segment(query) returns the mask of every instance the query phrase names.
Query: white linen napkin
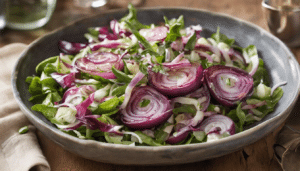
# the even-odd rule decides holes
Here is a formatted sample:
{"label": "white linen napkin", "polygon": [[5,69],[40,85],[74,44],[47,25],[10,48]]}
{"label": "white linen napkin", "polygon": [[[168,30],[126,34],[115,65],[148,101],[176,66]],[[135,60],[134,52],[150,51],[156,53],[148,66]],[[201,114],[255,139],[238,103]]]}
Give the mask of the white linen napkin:
{"label": "white linen napkin", "polygon": [[[19,43],[14,43],[0,48],[0,170],[7,171],[27,171],[31,170],[44,171],[50,171],[50,167],[40,148],[35,132],[35,127],[31,125],[31,124],[26,117],[20,110],[18,105],[13,96],[11,84],[11,74],[16,61],[21,53],[27,46],[27,45]],[[29,131],[23,135],[18,133],[19,129],[24,126],[29,126]]]}

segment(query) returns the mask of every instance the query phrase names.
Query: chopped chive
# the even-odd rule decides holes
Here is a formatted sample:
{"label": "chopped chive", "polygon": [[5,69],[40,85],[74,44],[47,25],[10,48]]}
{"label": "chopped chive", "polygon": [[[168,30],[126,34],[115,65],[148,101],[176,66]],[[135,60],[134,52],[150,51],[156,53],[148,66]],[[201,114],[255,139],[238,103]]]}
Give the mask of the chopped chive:
{"label": "chopped chive", "polygon": [[23,126],[25,127],[20,128],[18,132],[20,133],[18,134],[24,134],[28,132],[29,130],[28,126]]}

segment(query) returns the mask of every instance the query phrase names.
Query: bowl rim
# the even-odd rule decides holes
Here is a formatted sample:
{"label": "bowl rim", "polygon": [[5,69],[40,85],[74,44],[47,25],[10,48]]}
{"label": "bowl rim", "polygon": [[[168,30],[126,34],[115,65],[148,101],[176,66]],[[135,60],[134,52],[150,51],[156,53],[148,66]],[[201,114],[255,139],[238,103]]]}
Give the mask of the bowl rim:
{"label": "bowl rim", "polygon": [[[297,100],[300,93],[300,78],[298,81],[297,93],[293,94],[293,101],[287,106],[286,110],[279,112],[279,114],[269,119],[264,121],[257,125],[237,134],[232,135],[228,137],[220,139],[217,141],[208,142],[191,144],[177,145],[159,146],[131,146],[119,144],[115,144],[103,142],[92,140],[81,139],[67,134],[54,127],[47,124],[32,113],[32,111],[28,108],[23,103],[18,91],[16,83],[17,79],[18,69],[20,65],[26,56],[26,53],[38,42],[42,39],[48,37],[57,32],[67,28],[89,18],[92,18],[98,15],[109,15],[113,13],[127,11],[127,9],[116,9],[98,13],[87,17],[85,17],[80,19],[67,25],[54,30],[47,34],[37,39],[30,44],[21,54],[15,65],[11,78],[14,96],[17,101],[19,105],[23,110],[27,117],[29,117],[45,127],[54,134],[64,138],[71,141],[75,141],[79,144],[84,145],[90,144],[91,145],[102,147],[116,148],[126,150],[131,150],[142,151],[147,150],[162,151],[180,149],[184,148],[188,149],[203,148],[220,144],[226,143],[240,139],[243,139],[244,136],[251,135],[261,128],[265,127],[270,123],[283,117],[284,117],[284,121],[287,118],[290,112],[286,111],[291,111]],[[231,20],[234,20],[247,25],[259,31],[275,41],[280,44],[281,48],[286,52],[288,57],[292,62],[296,64],[296,75],[300,75],[300,69],[299,64],[294,55],[286,45],[278,38],[273,35],[269,32],[262,28],[252,23],[227,14],[217,12],[213,12],[208,10],[185,7],[148,7],[144,8],[137,8],[137,12],[141,11],[162,10],[181,10],[197,12],[206,13],[216,16],[221,17],[225,17]],[[264,133],[260,138],[253,137],[252,141],[248,142],[243,147],[257,141],[271,132]],[[273,126],[272,130],[278,127],[282,123]]]}

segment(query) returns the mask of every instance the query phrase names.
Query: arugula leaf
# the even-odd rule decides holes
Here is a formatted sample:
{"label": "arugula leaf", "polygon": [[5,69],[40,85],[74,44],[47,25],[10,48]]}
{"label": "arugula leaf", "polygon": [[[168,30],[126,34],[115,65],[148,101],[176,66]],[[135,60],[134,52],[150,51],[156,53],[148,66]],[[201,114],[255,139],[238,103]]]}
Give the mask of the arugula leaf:
{"label": "arugula leaf", "polygon": [[169,19],[165,16],[164,17],[165,22],[169,27],[169,33],[168,31],[167,36],[165,40],[166,43],[170,43],[174,41],[179,37],[181,37],[181,35],[180,30],[184,28],[184,19],[182,14],[178,19],[167,20]]}
{"label": "arugula leaf", "polygon": [[196,31],[189,39],[186,45],[185,44],[185,49],[192,51],[194,48],[197,40],[196,33]]}
{"label": "arugula leaf", "polygon": [[227,44],[231,47],[234,43],[235,41],[234,39],[230,39],[225,35],[220,33],[220,27],[218,27],[217,30],[217,32],[211,35],[211,39],[212,38],[215,40],[217,44],[221,42],[223,42]]}
{"label": "arugula leaf", "polygon": [[123,72],[119,70],[115,69],[115,67],[112,67],[112,71],[117,78],[118,81],[121,82],[130,83],[132,79],[126,74]]}
{"label": "arugula leaf", "polygon": [[135,133],[140,137],[144,144],[146,144],[152,146],[159,146],[163,145],[152,138],[145,134],[140,131],[136,131],[133,133]]}
{"label": "arugula leaf", "polygon": [[162,64],[155,64],[154,66],[153,64],[152,70],[153,72],[158,73],[165,74],[166,72],[166,71]]}
{"label": "arugula leaf", "polygon": [[239,103],[236,109],[231,110],[227,115],[229,117],[235,122],[236,126],[236,131],[239,132],[243,131],[243,127],[245,123],[246,117],[245,112],[244,114],[244,110],[243,112],[241,108],[242,103]]}
{"label": "arugula leaf", "polygon": [[31,109],[35,111],[41,112],[48,120],[50,120],[55,117],[56,114],[58,109],[53,107],[42,104],[37,104],[31,107]]}
{"label": "arugula leaf", "polygon": [[111,112],[117,110],[117,106],[119,105],[119,99],[118,97],[114,97],[114,98],[108,100],[100,104],[99,105],[98,107],[94,112],[99,114],[103,114]]}
{"label": "arugula leaf", "polygon": [[107,115],[100,115],[102,116],[96,119],[99,120],[99,121],[104,123],[113,125],[117,125],[116,121],[115,121],[112,119]]}
{"label": "arugula leaf", "polygon": [[243,53],[246,53],[250,59],[252,56],[258,55],[256,46],[254,45],[249,45],[248,47],[244,48],[243,49]]}
{"label": "arugula leaf", "polygon": [[257,70],[253,76],[252,75],[254,84],[253,86],[256,87],[258,84],[262,83],[268,86],[270,81],[269,80],[268,72],[264,66],[264,63],[262,59],[260,57],[259,60],[259,65]]}
{"label": "arugula leaf", "polygon": [[34,96],[34,95],[38,95],[43,93],[42,89],[42,85],[39,76],[38,78],[37,76],[33,78],[29,86],[29,93]]}
{"label": "arugula leaf", "polygon": [[122,142],[123,136],[114,134],[112,133],[105,132],[104,134],[105,138],[108,143],[121,144],[122,144]]}
{"label": "arugula leaf", "polygon": [[124,94],[125,94],[125,91],[127,87],[127,84],[126,84],[122,86],[118,86],[118,87],[113,89],[112,92],[112,96],[116,96],[119,97]]}
{"label": "arugula leaf", "polygon": [[98,32],[99,28],[98,27],[98,31],[96,27],[91,27],[87,29],[89,33],[93,36],[98,37],[99,35],[99,30]]}
{"label": "arugula leaf", "polygon": [[29,98],[29,102],[30,100],[31,102],[36,104],[41,103],[42,103],[45,98],[47,95],[48,94],[37,94],[39,95],[35,95]]}
{"label": "arugula leaf", "polygon": [[57,102],[61,100],[62,98],[59,94],[58,92],[54,92],[52,93],[48,93],[46,97],[43,101],[42,104],[49,106],[53,106],[55,101],[56,102]]}
{"label": "arugula leaf", "polygon": [[41,82],[42,86],[42,89],[43,93],[56,92],[59,87],[60,87],[58,83],[52,78],[48,77],[50,78],[43,79]]}
{"label": "arugula leaf", "polygon": [[168,122],[167,122],[163,124],[160,128],[156,130],[154,134],[156,141],[162,144],[166,141],[169,135],[170,134],[164,131],[166,127],[171,126],[172,124]]}
{"label": "arugula leaf", "polygon": [[28,76],[25,81],[26,83],[31,84],[32,80],[33,80],[34,76]]}
{"label": "arugula leaf", "polygon": [[86,73],[81,72],[80,75],[81,73],[81,78],[92,79],[94,79],[102,83],[102,84],[113,83],[111,81],[102,77],[97,75],[93,75]]}
{"label": "arugula leaf", "polygon": [[136,27],[134,27],[131,23],[127,22],[126,23],[128,27],[135,36],[137,39],[143,46],[145,48],[146,52],[151,54],[152,55],[157,56],[161,56],[156,52],[155,52],[153,48],[149,42],[139,33]]}
{"label": "arugula leaf", "polygon": [[43,72],[47,64],[54,63],[57,61],[58,56],[53,56],[55,57],[48,58],[41,62],[36,66],[36,73],[39,75]]}
{"label": "arugula leaf", "polygon": [[209,68],[209,67],[214,65],[214,64],[210,62],[206,59],[200,59],[200,62],[203,68],[204,69]]}
{"label": "arugula leaf", "polygon": [[128,5],[129,12],[128,15],[127,15],[120,19],[120,22],[123,22],[130,23],[130,25],[138,30],[144,28],[151,28],[147,25],[144,25],[139,22],[137,18],[137,12],[133,5],[130,2]]}
{"label": "arugula leaf", "polygon": [[49,75],[54,72],[58,72],[56,66],[55,67],[54,63],[47,63],[45,67],[44,68],[44,73],[47,75]]}
{"label": "arugula leaf", "polygon": [[147,75],[148,73],[148,68],[149,64],[145,64],[141,63],[139,65],[139,69],[143,74]]}
{"label": "arugula leaf", "polygon": [[189,105],[183,104],[179,107],[177,107],[173,109],[173,113],[175,114],[186,113],[196,114],[196,110],[197,111],[194,106],[195,105]]}
{"label": "arugula leaf", "polygon": [[196,139],[200,142],[203,142],[206,136],[206,133],[203,131],[193,131],[193,134]]}
{"label": "arugula leaf", "polygon": [[243,132],[243,128],[246,118],[245,114],[242,110],[241,107],[242,103],[239,103],[237,109],[236,110],[236,114],[239,120],[238,127],[241,133],[242,130]]}
{"label": "arugula leaf", "polygon": [[126,75],[130,75],[131,73],[127,66],[127,64],[123,58],[122,62],[123,60],[124,67],[124,71]]}

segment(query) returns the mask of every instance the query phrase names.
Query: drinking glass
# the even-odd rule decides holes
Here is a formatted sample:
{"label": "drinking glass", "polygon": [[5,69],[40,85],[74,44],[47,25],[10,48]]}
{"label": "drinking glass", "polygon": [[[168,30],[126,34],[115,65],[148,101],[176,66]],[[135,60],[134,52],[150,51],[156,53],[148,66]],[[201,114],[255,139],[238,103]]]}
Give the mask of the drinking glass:
{"label": "drinking glass", "polygon": [[272,33],[279,38],[290,47],[295,47],[300,46],[300,0],[263,0],[262,4],[265,15],[270,32]]}
{"label": "drinking glass", "polygon": [[0,0],[0,30],[4,28],[6,24],[5,17],[5,10],[6,2],[5,1],[7,0]]}
{"label": "drinking glass", "polygon": [[2,3],[2,1],[6,1],[6,10],[5,8],[6,16],[6,27],[14,29],[27,30],[39,28],[45,25],[50,19],[54,11],[56,4],[56,0],[0,0]]}

